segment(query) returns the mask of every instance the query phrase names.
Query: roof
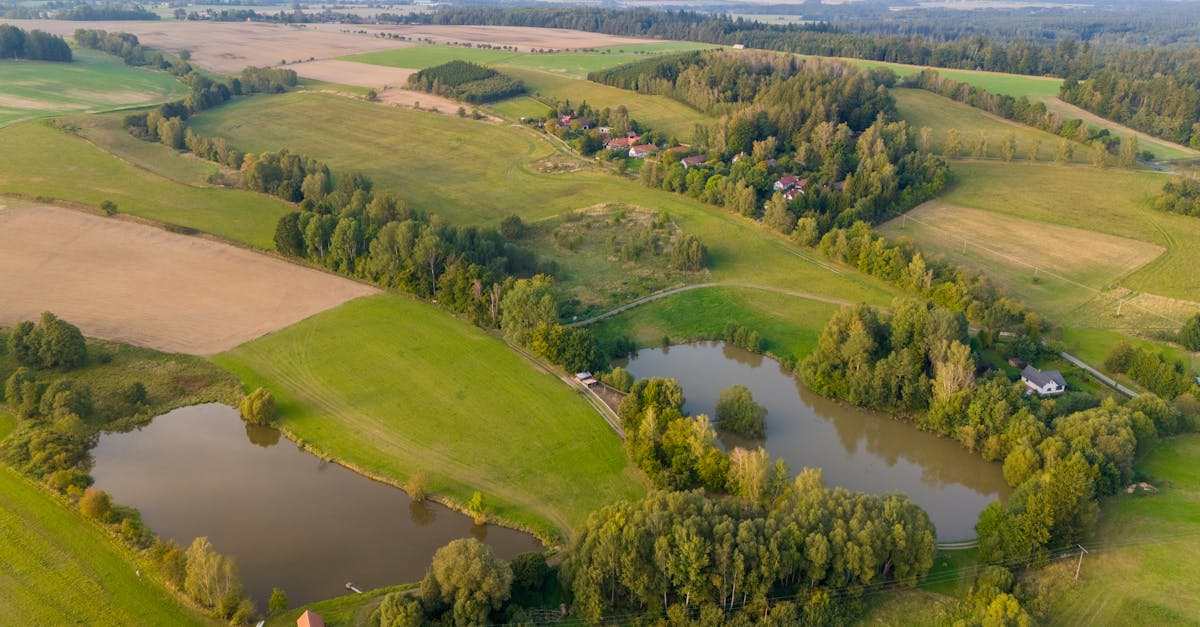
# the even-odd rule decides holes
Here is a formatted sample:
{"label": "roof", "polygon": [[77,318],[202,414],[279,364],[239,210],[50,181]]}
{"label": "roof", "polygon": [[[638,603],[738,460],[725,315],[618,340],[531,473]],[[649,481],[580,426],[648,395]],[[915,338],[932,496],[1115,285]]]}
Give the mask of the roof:
{"label": "roof", "polygon": [[323,619],[320,615],[308,610],[306,610],[296,621],[298,627],[325,627]]}
{"label": "roof", "polygon": [[703,155],[695,155],[697,156],[685,157],[681,161],[685,166],[694,166],[703,164],[707,162],[707,156]]}
{"label": "roof", "polygon": [[631,153],[647,154],[654,152],[658,150],[658,148],[655,144],[651,143],[652,144],[645,144],[631,147],[630,150]]}
{"label": "roof", "polygon": [[792,175],[788,175],[778,179],[777,183],[785,187],[789,187],[797,183],[799,179],[799,177]]}
{"label": "roof", "polygon": [[1065,389],[1066,383],[1060,372],[1056,370],[1041,371],[1031,366],[1027,365],[1021,372],[1021,378],[1040,388],[1044,387],[1048,384],[1053,383],[1060,387]]}
{"label": "roof", "polygon": [[607,142],[606,147],[611,148],[628,148],[635,140],[627,138],[619,138],[615,139],[612,139]]}

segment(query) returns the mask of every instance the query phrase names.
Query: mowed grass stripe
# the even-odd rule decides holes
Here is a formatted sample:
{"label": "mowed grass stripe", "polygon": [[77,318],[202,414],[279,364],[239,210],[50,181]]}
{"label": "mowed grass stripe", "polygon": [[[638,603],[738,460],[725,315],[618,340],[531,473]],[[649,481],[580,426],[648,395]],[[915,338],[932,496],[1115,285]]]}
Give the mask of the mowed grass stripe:
{"label": "mowed grass stripe", "polygon": [[87,624],[128,625],[193,625],[208,624],[203,618],[182,605],[148,576],[139,578],[135,572],[137,567],[113,541],[91,523],[6,467],[0,467],[0,564],[0,599],[4,599],[2,623],[17,625]]}
{"label": "mowed grass stripe", "polygon": [[603,504],[640,495],[645,489],[628,465],[616,436],[583,399],[556,377],[533,367],[500,341],[429,306],[395,294],[358,299],[214,358],[253,386],[263,385],[278,395],[282,427],[321,452],[384,479],[401,484],[417,471],[427,473],[431,491],[465,503],[474,490],[481,490],[497,515],[550,536],[565,535]]}
{"label": "mowed grass stripe", "polygon": [[[291,205],[273,197],[242,190],[184,185],[124,161],[82,139],[38,121],[31,121],[0,129],[0,194],[19,194],[29,197],[45,197],[96,206],[105,200],[113,200],[123,213],[200,230],[264,249],[273,249],[273,233],[279,216],[293,209]],[[170,158],[186,158],[179,155]]]}

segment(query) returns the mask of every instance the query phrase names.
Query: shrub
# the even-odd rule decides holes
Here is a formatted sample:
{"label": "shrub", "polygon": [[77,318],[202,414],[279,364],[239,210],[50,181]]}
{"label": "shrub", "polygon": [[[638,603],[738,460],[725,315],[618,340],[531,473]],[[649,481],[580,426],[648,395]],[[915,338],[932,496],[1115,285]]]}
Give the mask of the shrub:
{"label": "shrub", "polygon": [[110,495],[107,493],[94,487],[89,487],[85,491],[79,502],[79,510],[85,516],[91,519],[105,522],[112,507]]}
{"label": "shrub", "polygon": [[243,419],[253,424],[268,426],[275,416],[276,410],[275,400],[272,394],[263,388],[258,388],[244,398],[239,407]]}
{"label": "shrub", "polygon": [[115,215],[118,211],[118,207],[116,203],[110,200],[106,200],[102,201],[100,205],[101,210],[107,215],[110,216]]}

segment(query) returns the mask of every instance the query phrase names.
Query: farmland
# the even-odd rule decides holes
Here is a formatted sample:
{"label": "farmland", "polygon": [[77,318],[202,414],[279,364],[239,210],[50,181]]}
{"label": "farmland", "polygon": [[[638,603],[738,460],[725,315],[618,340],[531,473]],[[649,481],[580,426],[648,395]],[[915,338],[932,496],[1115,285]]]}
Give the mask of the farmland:
{"label": "farmland", "polygon": [[0,267],[5,268],[6,280],[0,287],[0,325],[35,319],[43,310],[50,310],[76,324],[89,336],[132,343],[167,351],[206,354],[222,351],[355,297],[374,292],[372,288],[218,242],[171,233],[161,229],[60,208],[20,206],[0,209]]}
{"label": "farmland", "polygon": [[[71,133],[41,122],[34,121],[0,128],[0,161],[6,165],[0,175],[0,194],[67,201],[96,207],[106,200],[114,201],[122,213],[207,232],[264,249],[273,249],[272,237],[278,217],[287,211],[289,206],[278,199],[241,190],[184,184],[121,159]],[[184,159],[177,154],[171,155],[153,149],[165,158]]]}
{"label": "farmland", "polygon": [[0,125],[23,119],[61,114],[67,112],[97,111],[160,102],[179,97],[186,93],[186,88],[169,74],[126,66],[121,59],[104,53],[88,50],[75,50],[73,63],[6,60],[0,63]]}
{"label": "farmland", "polygon": [[[349,56],[344,60],[400,68],[423,69],[457,59],[492,66],[524,82],[535,99],[580,102],[599,108],[626,106],[632,118],[655,129],[664,131],[686,141],[692,134],[694,125],[709,120],[706,116],[683,104],[665,97],[634,93],[585,80],[587,72],[641,59],[647,54],[705,48],[710,46],[677,42],[673,43],[609,48],[596,52],[536,54],[484,49],[443,46],[422,46]],[[502,101],[495,106],[498,112],[507,113],[513,117],[531,117],[544,115],[546,107],[521,106],[510,111]]]}
{"label": "farmland", "polygon": [[202,625],[210,623],[196,612],[185,607],[151,578],[138,577],[131,555],[91,522],[59,500],[6,467],[0,467],[0,557],[6,567],[0,573],[0,598],[4,598],[4,622],[14,624],[149,624]]}
{"label": "farmland", "polygon": [[320,452],[367,474],[401,485],[416,471],[427,473],[430,491],[464,504],[475,489],[483,492],[493,514],[549,538],[560,538],[606,502],[637,496],[644,490],[626,461],[615,434],[584,400],[552,374],[537,369],[496,339],[429,306],[400,296],[387,295],[357,300],[216,357],[217,363],[232,370],[251,386],[267,385],[279,399],[281,429]]}

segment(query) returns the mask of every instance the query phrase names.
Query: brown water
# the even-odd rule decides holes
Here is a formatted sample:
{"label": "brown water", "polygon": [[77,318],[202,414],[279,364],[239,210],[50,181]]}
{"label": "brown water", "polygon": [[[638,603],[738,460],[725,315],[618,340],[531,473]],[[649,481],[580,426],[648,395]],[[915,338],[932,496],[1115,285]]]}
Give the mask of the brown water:
{"label": "brown water", "polygon": [[414,504],[404,492],[302,451],[272,428],[246,426],[235,409],[214,403],[179,409],[156,418],[148,427],[128,433],[103,435],[94,453],[96,485],[112,494],[116,502],[138,508],[151,530],[186,547],[198,536],[208,536],[218,551],[235,557],[246,589],[262,610],[273,586],[285,588],[292,606],[350,593],[344,586],[348,581],[363,589],[416,581],[422,578],[435,550],[455,539],[473,536],[491,545],[501,557],[509,559],[523,552],[544,550],[532,535],[497,526],[476,527],[470,518],[435,503]]}
{"label": "brown water", "polygon": [[803,467],[821,468],[826,484],[870,493],[901,492],[927,511],[937,528],[939,542],[975,538],[974,526],[979,513],[990,502],[1009,494],[999,464],[987,462],[952,440],[937,437],[889,416],[837,403],[817,395],[774,361],[729,345],[714,342],[640,351],[624,366],[638,378],[665,377],[677,379],[683,387],[687,413],[714,416],[717,398],[722,391],[735,384],[745,385],[759,404],[767,408],[765,443],[726,435],[720,436],[725,446],[764,446],[773,457],[784,459],[794,473]]}

